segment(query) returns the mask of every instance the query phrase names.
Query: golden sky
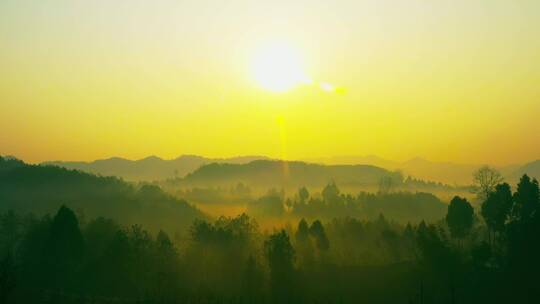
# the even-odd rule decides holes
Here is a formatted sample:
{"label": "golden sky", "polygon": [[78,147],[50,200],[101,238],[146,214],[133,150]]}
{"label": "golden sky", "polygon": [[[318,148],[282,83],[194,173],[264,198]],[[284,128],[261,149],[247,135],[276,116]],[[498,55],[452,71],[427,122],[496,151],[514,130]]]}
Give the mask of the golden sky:
{"label": "golden sky", "polygon": [[[420,156],[433,160],[500,164],[517,163],[540,158],[540,0],[462,0],[375,0],[293,1],[215,0],[93,1],[55,0],[1,0],[0,5],[0,154],[10,154],[32,162],[47,160],[87,160],[115,156],[137,159],[150,155],[172,158],[182,154],[197,154],[216,157],[255,154],[294,159],[330,156],[375,154],[382,157],[399,160]],[[315,84],[301,84],[280,92],[265,89],[253,73],[253,59],[264,46],[275,42],[285,45],[296,53],[306,75],[316,83],[327,82],[345,89],[345,93],[323,91]]]}

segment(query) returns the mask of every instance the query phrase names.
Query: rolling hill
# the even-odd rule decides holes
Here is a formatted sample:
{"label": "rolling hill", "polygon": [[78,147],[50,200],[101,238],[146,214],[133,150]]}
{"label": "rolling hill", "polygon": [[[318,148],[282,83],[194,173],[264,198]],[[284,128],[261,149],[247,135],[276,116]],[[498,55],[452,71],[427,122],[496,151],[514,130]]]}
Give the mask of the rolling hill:
{"label": "rolling hill", "polygon": [[43,165],[52,165],[62,167],[69,169],[75,169],[105,176],[117,176],[130,181],[151,181],[177,177],[182,177],[189,173],[206,164],[213,163],[227,163],[238,164],[247,163],[254,160],[267,159],[266,157],[260,156],[243,156],[231,158],[208,158],[192,155],[184,155],[171,160],[167,160],[154,156],[147,157],[139,160],[130,160],[123,158],[116,157],[88,162],[78,162],[56,161],[44,162]]}
{"label": "rolling hill", "polygon": [[195,218],[205,218],[204,214],[185,201],[174,198],[162,191],[159,187],[150,185],[136,186],[125,182],[115,177],[102,177],[87,173],[53,166],[29,165],[20,160],[0,158],[0,211],[12,210],[23,213],[31,212],[38,215],[55,213],[61,205],[65,205],[89,218],[102,216],[115,219],[124,225],[140,224],[152,229],[165,229],[169,231],[175,231],[186,228]]}
{"label": "rolling hill", "polygon": [[240,182],[251,186],[260,187],[280,187],[291,188],[303,186],[315,188],[323,187],[330,182],[333,181],[341,186],[361,186],[376,185],[383,176],[395,176],[395,173],[389,171],[378,167],[367,165],[326,165],[314,164],[296,161],[258,160],[245,164],[235,164],[215,163],[203,166],[186,176],[181,182],[189,185],[204,186],[218,186],[235,184]]}

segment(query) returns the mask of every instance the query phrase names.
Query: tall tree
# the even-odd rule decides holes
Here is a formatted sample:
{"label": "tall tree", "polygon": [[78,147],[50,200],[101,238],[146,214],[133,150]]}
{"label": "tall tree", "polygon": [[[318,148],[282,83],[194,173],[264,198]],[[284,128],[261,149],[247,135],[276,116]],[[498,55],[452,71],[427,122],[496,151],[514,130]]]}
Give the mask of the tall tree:
{"label": "tall tree", "polygon": [[513,201],[511,190],[510,186],[506,183],[496,185],[494,192],[490,193],[486,201],[482,205],[481,210],[481,214],[485,221],[490,232],[499,233],[503,232],[505,229],[505,224],[509,216],[510,211],[512,207]]}
{"label": "tall tree", "polygon": [[309,193],[306,187],[301,187],[298,191],[298,196],[301,204],[302,202],[302,204],[306,203],[306,202],[309,197]]}
{"label": "tall tree", "polygon": [[473,182],[475,187],[475,191],[480,201],[484,201],[488,198],[490,193],[494,191],[496,186],[503,181],[503,178],[499,171],[491,167],[487,166],[483,166],[477,170],[473,174]]}
{"label": "tall tree", "polygon": [[473,219],[474,211],[470,203],[464,198],[458,197],[460,196],[455,196],[451,201],[448,207],[448,211],[446,217],[446,221],[450,229],[452,237],[457,238],[462,238],[466,237],[472,227],[473,223]]}
{"label": "tall tree", "polygon": [[339,200],[340,191],[335,182],[330,182],[332,183],[327,184],[322,191],[322,195],[324,200],[327,204],[330,204],[337,203]]}
{"label": "tall tree", "polygon": [[284,229],[269,236],[264,245],[266,256],[270,270],[270,282],[273,300],[277,303],[293,303],[293,293],[294,287],[292,286],[293,282],[294,269],[293,264],[295,256],[295,253],[288,236]]}
{"label": "tall tree", "polygon": [[512,290],[516,296],[515,302],[529,303],[540,297],[540,292],[538,292],[538,282],[537,278],[540,271],[540,243],[537,238],[540,234],[540,219],[539,208],[540,202],[538,181],[525,175],[521,178],[514,196],[514,205],[512,209],[512,217],[507,226],[507,255],[508,275]]}
{"label": "tall tree", "polygon": [[295,235],[295,242],[296,240],[295,246],[298,258],[298,262],[301,268],[307,268],[311,267],[314,261],[314,252],[312,242],[310,236],[310,232],[308,224],[305,219],[302,218],[299,223]]}
{"label": "tall tree", "polygon": [[153,281],[156,295],[161,298],[164,302],[168,301],[173,303],[175,294],[177,289],[178,259],[177,250],[167,234],[164,231],[160,230],[156,238],[155,245],[156,254],[154,258],[155,262],[156,280]]}
{"label": "tall tree", "polygon": [[316,219],[312,224],[309,230],[310,235],[314,237],[316,246],[319,251],[323,252],[329,249],[329,241],[326,235],[324,227],[320,221]]}
{"label": "tall tree", "polygon": [[527,221],[531,219],[538,211],[540,202],[539,184],[536,179],[531,180],[529,176],[523,175],[520,180],[517,186],[517,190],[514,196],[515,205],[512,211],[513,215],[515,219],[523,221]]}
{"label": "tall tree", "polygon": [[50,282],[55,287],[66,286],[69,281],[77,270],[82,261],[84,250],[84,242],[83,237],[79,228],[79,224],[74,212],[65,206],[61,206],[52,222],[48,240],[45,245],[44,252],[44,257],[46,265],[52,276]]}
{"label": "tall tree", "polygon": [[299,222],[297,230],[295,234],[295,239],[297,243],[303,243],[309,240],[309,228],[307,223],[305,219],[303,217]]}

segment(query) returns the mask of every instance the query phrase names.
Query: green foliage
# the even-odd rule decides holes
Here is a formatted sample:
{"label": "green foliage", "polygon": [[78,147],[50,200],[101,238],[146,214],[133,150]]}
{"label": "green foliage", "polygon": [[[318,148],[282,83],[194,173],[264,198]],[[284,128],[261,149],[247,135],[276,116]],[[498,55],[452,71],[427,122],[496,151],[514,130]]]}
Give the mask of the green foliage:
{"label": "green foliage", "polygon": [[481,209],[481,213],[489,229],[496,232],[500,233],[504,231],[506,222],[507,222],[512,207],[513,201],[512,195],[510,187],[507,183],[503,183],[496,186],[494,192],[490,193],[486,201],[482,205]]}
{"label": "green foliage", "polygon": [[471,229],[473,225],[474,215],[474,210],[468,201],[464,198],[456,196],[451,201],[448,207],[448,212],[446,216],[446,221],[450,229],[451,235],[456,238],[463,238],[467,236]]}
{"label": "green foliage", "polygon": [[293,302],[294,294],[293,295],[294,288],[293,284],[294,280],[294,265],[295,252],[290,242],[289,237],[285,231],[286,230],[282,230],[269,236],[269,237],[264,244],[265,254],[270,270],[270,283],[273,301],[277,303],[289,303]]}
{"label": "green foliage", "polygon": [[509,287],[512,288],[516,295],[516,301],[521,302],[526,302],[540,297],[536,284],[537,275],[540,271],[540,242],[537,241],[540,234],[540,206],[539,187],[538,183],[535,179],[531,180],[526,174],[521,179],[513,196],[514,200],[514,204],[512,210],[512,217],[510,221],[507,225],[506,232],[507,247],[506,274],[512,282]]}
{"label": "green foliage", "polygon": [[451,259],[452,253],[448,242],[443,230],[432,224],[429,225],[424,222],[421,222],[418,227],[416,233],[416,240],[422,261],[427,262],[429,267],[447,266],[446,262]]}
{"label": "green foliage", "polygon": [[329,246],[329,241],[326,235],[324,228],[322,224],[319,220],[315,220],[312,224],[309,230],[310,235],[315,239],[315,243],[318,250],[323,251],[325,251],[329,249],[330,245]]}
{"label": "green foliage", "polygon": [[43,252],[43,257],[44,265],[49,272],[55,273],[55,275],[49,283],[54,287],[58,288],[67,284],[73,279],[75,272],[80,270],[84,252],[84,242],[82,234],[80,230],[78,220],[73,211],[62,205],[51,223],[49,235],[44,245]]}
{"label": "green foliage", "polygon": [[535,179],[531,180],[526,174],[520,180],[518,184],[516,193],[514,194],[514,198],[515,204],[513,210],[513,217],[518,220],[525,221],[531,220],[533,216],[535,216],[539,208],[540,194],[538,181]]}

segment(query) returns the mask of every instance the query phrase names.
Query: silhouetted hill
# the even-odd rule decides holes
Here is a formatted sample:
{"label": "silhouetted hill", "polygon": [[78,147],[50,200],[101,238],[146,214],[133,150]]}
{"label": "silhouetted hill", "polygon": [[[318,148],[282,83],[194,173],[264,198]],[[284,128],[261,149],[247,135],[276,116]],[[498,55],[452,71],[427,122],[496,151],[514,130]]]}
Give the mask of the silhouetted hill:
{"label": "silhouetted hill", "polygon": [[75,210],[83,212],[85,216],[91,217],[104,216],[116,219],[124,224],[143,224],[148,227],[175,230],[188,226],[196,218],[205,217],[200,211],[183,200],[176,199],[166,194],[158,186],[144,185],[138,188],[115,177],[101,177],[78,171],[53,166],[29,165],[17,160],[9,160],[0,157],[0,210],[10,210],[40,214],[53,213],[63,204]]}
{"label": "silhouetted hill", "polygon": [[176,177],[182,177],[203,165],[211,163],[247,163],[254,160],[265,159],[267,157],[259,156],[243,156],[231,158],[217,158],[215,159],[192,155],[184,155],[168,161],[155,156],[151,156],[140,160],[130,160],[117,157],[89,162],[70,162],[58,161],[44,162],[43,165],[53,165],[71,169],[75,169],[105,176],[116,176],[133,181],[151,181]]}
{"label": "silhouetted hill", "polygon": [[365,165],[326,165],[314,164],[296,161],[258,160],[245,164],[223,164],[215,163],[203,166],[186,176],[183,182],[191,185],[206,186],[232,185],[241,182],[248,185],[263,187],[297,187],[302,186],[318,188],[324,186],[332,181],[341,186],[356,186],[375,185],[380,181],[381,177],[396,174],[387,170],[373,166]]}

